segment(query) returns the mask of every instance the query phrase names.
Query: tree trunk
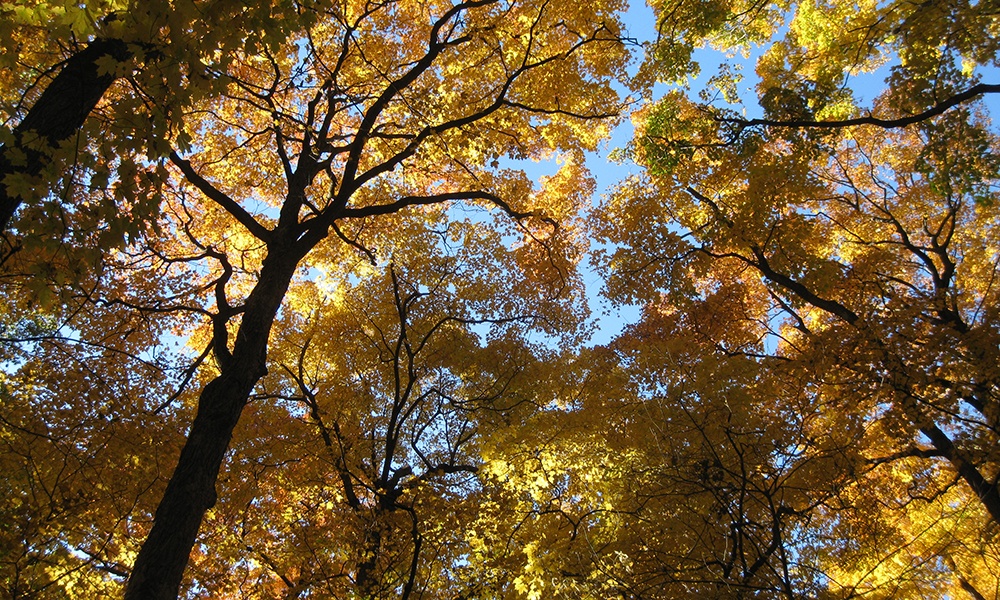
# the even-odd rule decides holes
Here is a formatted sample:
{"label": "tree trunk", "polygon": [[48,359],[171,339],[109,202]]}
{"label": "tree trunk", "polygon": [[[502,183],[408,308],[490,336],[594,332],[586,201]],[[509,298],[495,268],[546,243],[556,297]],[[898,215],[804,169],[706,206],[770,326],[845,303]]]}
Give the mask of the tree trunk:
{"label": "tree trunk", "polygon": [[[109,56],[118,61],[127,60],[132,56],[126,43],[115,39],[98,39],[89,43],[87,47],[70,57],[59,72],[15,129],[13,147],[0,147],[0,232],[5,231],[14,213],[22,201],[19,197],[9,195],[4,180],[8,175],[21,174],[32,176],[39,174],[47,162],[46,155],[33,147],[27,148],[23,146],[40,138],[53,147],[69,139],[80,130],[86,119],[117,77],[114,73],[99,74],[98,61]],[[8,155],[12,148],[18,148],[27,155],[27,163],[22,165],[13,165]]]}
{"label": "tree trunk", "polygon": [[269,334],[279,308],[303,252],[289,244],[272,244],[263,265],[259,281],[248,298],[231,357],[220,358],[223,372],[204,388],[199,399],[197,413],[176,467],[154,516],[153,527],[138,554],[125,593],[126,600],[172,600],[177,597],[184,572],[204,514],[216,501],[216,481],[234,430],[254,386],[266,373],[266,356]]}

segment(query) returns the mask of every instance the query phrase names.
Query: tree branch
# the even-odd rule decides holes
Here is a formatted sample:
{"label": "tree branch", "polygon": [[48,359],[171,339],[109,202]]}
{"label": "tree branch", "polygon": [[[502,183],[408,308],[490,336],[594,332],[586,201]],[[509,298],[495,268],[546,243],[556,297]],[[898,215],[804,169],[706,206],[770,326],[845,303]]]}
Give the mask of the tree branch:
{"label": "tree branch", "polygon": [[741,129],[758,126],[777,128],[809,128],[832,129],[843,128],[864,125],[871,125],[887,129],[898,128],[921,122],[944,113],[949,110],[961,104],[988,93],[1000,93],[1000,84],[981,84],[976,85],[945,100],[918,114],[894,119],[886,119],[869,116],[833,121],[819,121],[798,119],[782,121],[758,118],[752,119],[744,119],[729,117],[715,117],[715,121],[739,126]]}
{"label": "tree branch", "polygon": [[406,196],[388,204],[375,205],[356,208],[348,208],[341,211],[338,216],[346,218],[360,218],[394,213],[409,206],[430,205],[453,200],[485,200],[497,206],[514,219],[522,219],[539,215],[534,212],[522,212],[514,210],[508,203],[495,194],[483,191],[461,191],[421,196]]}
{"label": "tree branch", "polygon": [[272,237],[271,232],[261,224],[237,202],[214,186],[200,175],[193,167],[190,162],[184,159],[175,151],[171,151],[170,156],[171,162],[179,168],[189,182],[230,214],[239,222],[253,235],[265,243],[269,243]]}

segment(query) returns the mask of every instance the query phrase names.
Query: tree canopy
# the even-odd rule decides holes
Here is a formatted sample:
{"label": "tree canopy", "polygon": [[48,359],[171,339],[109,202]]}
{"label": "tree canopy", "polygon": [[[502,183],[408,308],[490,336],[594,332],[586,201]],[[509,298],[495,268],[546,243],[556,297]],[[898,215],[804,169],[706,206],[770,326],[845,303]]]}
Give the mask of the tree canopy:
{"label": "tree canopy", "polygon": [[[992,598],[1000,593],[1000,234],[998,137],[990,115],[1000,26],[991,2],[651,2],[656,35],[643,40],[627,3],[518,0],[56,2],[0,4],[0,282],[5,300],[0,309],[0,595],[12,598],[732,598]],[[628,118],[635,135],[611,157],[635,170],[597,198],[593,158]],[[605,344],[592,343],[594,279],[610,312],[638,305],[641,315]],[[554,162],[557,172],[533,181],[527,163]],[[710,51],[725,56],[719,69],[697,77]]]}

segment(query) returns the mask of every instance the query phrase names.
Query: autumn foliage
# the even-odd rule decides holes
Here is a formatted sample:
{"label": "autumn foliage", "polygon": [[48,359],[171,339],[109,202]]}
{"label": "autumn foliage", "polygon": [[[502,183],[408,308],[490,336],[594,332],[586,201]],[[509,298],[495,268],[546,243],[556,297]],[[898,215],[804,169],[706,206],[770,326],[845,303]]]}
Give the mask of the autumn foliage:
{"label": "autumn foliage", "polygon": [[[1000,25],[990,3],[656,1],[653,38],[638,39],[637,8],[618,2],[546,0],[236,2],[227,0],[46,2],[0,4],[0,223],[5,227],[0,264],[0,596],[14,598],[788,598],[994,598],[1000,594],[1000,270],[997,135],[989,110]],[[635,135],[611,156],[632,171],[597,198],[593,166],[611,131],[630,118]],[[593,343],[595,294],[612,314],[636,306],[640,316],[604,344]],[[709,48],[727,54],[720,67],[695,81]],[[553,164],[555,174],[532,180],[533,163]]]}

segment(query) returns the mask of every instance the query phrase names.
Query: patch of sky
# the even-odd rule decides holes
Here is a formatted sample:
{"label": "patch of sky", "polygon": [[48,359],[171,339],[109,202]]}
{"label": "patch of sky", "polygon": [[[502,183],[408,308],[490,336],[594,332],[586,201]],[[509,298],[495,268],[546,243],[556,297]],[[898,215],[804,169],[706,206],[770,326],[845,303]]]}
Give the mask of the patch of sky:
{"label": "patch of sky", "polygon": [[[614,160],[611,156],[614,150],[624,148],[632,138],[635,129],[626,114],[621,122],[595,151],[586,153],[586,166],[594,178],[596,185],[592,205],[597,206],[603,197],[612,192],[616,185],[629,176],[639,172],[640,168],[630,161]],[[606,344],[616,337],[626,326],[637,321],[640,314],[640,306],[611,306],[602,295],[603,279],[595,270],[590,255],[581,260],[580,269],[586,289],[586,298],[592,313],[596,315],[593,325],[592,345]],[[656,34],[655,21],[651,8],[644,2],[633,0],[625,17],[626,36],[640,43],[654,39]],[[561,166],[562,157],[554,155],[542,160],[504,158],[500,161],[499,168],[522,169],[539,190],[541,179],[556,174]],[[637,48],[630,75],[634,75],[641,59],[641,51]],[[622,85],[618,85],[618,92],[624,98],[628,98],[631,92]],[[591,254],[600,247],[592,240]]]}
{"label": "patch of sky", "polygon": [[[603,279],[594,268],[592,257],[597,250],[611,249],[592,240],[590,256],[585,257],[580,266],[586,289],[586,298],[590,309],[595,316],[590,344],[595,345],[607,344],[631,324],[637,322],[641,315],[641,305],[613,305],[602,295]],[[626,114],[620,123],[598,149],[586,154],[586,165],[597,183],[591,205],[596,206],[627,178],[640,173],[642,169],[632,161],[620,158],[618,150],[626,148],[635,133],[630,114]],[[633,0],[625,17],[626,35],[640,45],[653,41],[657,34],[653,11],[646,3]],[[710,49],[703,49],[696,52],[694,57],[701,70],[684,85],[690,89],[711,88],[711,78],[732,61],[732,57],[721,51]],[[522,169],[532,179],[537,182],[542,178],[557,173],[561,157],[553,156],[541,161],[504,159],[501,163],[501,167]],[[756,78],[752,74],[741,81],[739,96],[746,104],[756,106]],[[651,97],[658,98],[679,86],[662,84],[654,85]],[[746,58],[740,57],[742,63],[753,64],[764,50],[756,49]],[[636,48],[636,53],[629,75],[635,74],[642,59],[640,48]],[[629,98],[631,91],[620,85],[618,89],[623,98]],[[640,107],[633,97],[628,105],[630,110]]]}

